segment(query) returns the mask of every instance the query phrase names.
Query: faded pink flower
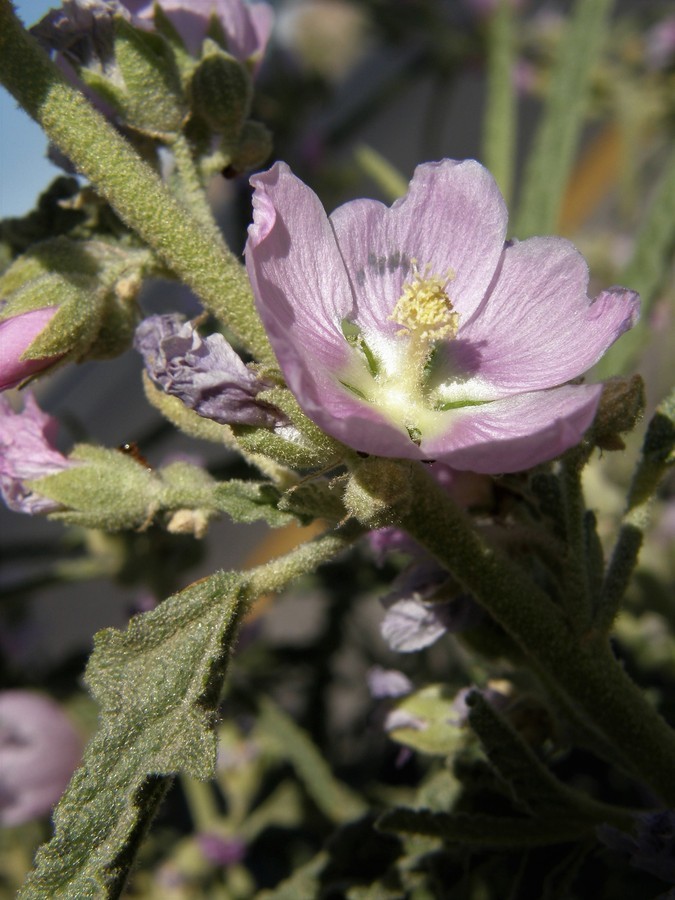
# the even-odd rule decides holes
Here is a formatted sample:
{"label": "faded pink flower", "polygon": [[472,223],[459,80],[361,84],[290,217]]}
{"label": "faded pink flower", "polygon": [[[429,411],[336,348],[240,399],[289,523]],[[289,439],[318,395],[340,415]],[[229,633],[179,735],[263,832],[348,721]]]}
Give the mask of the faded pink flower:
{"label": "faded pink flower", "polygon": [[327,216],[317,196],[282,163],[252,178],[254,213],[245,255],[257,305],[287,382],[306,414],[326,432],[356,450],[382,456],[440,460],[457,469],[488,473],[519,471],[551,459],[577,443],[593,420],[603,386],[568,383],[593,365],[638,316],[638,295],[621,287],[604,291],[592,302],[587,297],[588,267],[571,242],[551,236],[505,243],[507,211],[495,181],[478,162],[445,160],[417,167],[407,195],[388,207],[371,199],[351,201]]}
{"label": "faded pink flower", "polygon": [[57,420],[41,411],[31,393],[26,393],[24,411],[16,412],[5,397],[0,396],[0,493],[10,510],[32,514],[45,514],[59,508],[58,504],[34,492],[28,485],[29,481],[64,470],[78,464],[62,455],[54,445],[58,425]]}
{"label": "faded pink flower", "polygon": [[15,826],[47,814],[58,801],[81,757],[83,746],[82,737],[60,706],[48,697],[26,690],[10,690],[0,692],[0,825]]}
{"label": "faded pink flower", "polygon": [[5,390],[16,386],[30,376],[38,373],[47,368],[60,358],[59,356],[25,360],[22,356],[34,340],[45,328],[59,309],[55,306],[48,306],[19,314],[3,320],[0,324],[0,390]]}
{"label": "faded pink flower", "polygon": [[[265,2],[247,3],[242,0],[159,0],[159,4],[192,55],[199,56],[202,43],[206,36],[211,16],[215,16],[219,21],[227,40],[227,51],[241,61],[251,61],[254,65],[261,60],[271,33],[274,17],[272,7]],[[121,0],[122,5],[139,20],[152,20],[154,0]]]}

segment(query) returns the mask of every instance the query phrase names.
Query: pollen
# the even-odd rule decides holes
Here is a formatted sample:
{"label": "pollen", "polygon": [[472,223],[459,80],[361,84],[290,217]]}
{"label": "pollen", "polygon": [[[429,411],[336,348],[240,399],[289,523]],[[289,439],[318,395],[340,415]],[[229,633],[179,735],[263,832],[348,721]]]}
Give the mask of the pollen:
{"label": "pollen", "polygon": [[429,346],[437,341],[450,340],[456,336],[459,324],[459,314],[454,310],[452,302],[447,292],[447,286],[455,274],[450,271],[444,278],[429,273],[428,268],[422,273],[414,266],[412,280],[404,285],[402,294],[389,318],[403,327],[398,335],[409,335],[418,343]]}

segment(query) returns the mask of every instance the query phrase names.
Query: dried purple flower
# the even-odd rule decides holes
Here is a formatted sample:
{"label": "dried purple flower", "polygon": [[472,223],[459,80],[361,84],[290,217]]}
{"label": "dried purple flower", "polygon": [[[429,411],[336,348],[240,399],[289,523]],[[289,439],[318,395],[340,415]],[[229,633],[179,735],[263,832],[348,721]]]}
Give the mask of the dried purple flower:
{"label": "dried purple flower", "polygon": [[222,424],[237,424],[272,428],[287,421],[276,408],[257,399],[257,395],[272,385],[247,367],[221,334],[217,333],[202,338],[192,324],[175,315],[160,315],[147,318],[137,327],[134,346],[142,354],[148,374],[154,383],[167,393],[177,397],[198,414]]}
{"label": "dried purple flower", "polygon": [[225,867],[241,863],[246,853],[247,845],[243,839],[235,837],[226,837],[214,832],[205,832],[197,835],[196,840],[200,850],[207,861],[216,866]]}
{"label": "dried purple flower", "polygon": [[669,883],[675,884],[675,810],[661,810],[654,812],[646,813],[636,817],[636,835],[631,836],[610,825],[602,825],[597,830],[600,840],[612,850],[629,854],[631,866],[647,872]]}
{"label": "dried purple flower", "polygon": [[390,698],[395,698],[404,696],[412,691],[413,685],[405,674],[398,670],[388,670],[378,666],[374,666],[367,672],[367,681],[370,693],[375,699]]}

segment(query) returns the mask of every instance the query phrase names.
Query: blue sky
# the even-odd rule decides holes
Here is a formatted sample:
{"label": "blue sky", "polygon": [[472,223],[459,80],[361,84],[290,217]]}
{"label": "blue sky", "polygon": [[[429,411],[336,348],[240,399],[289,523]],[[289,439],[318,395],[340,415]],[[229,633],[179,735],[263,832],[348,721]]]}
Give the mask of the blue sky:
{"label": "blue sky", "polygon": [[[24,113],[4,88],[0,87],[0,217],[23,215],[33,208],[37,196],[60,171],[45,158],[47,142],[39,126]],[[50,8],[60,5],[57,0],[15,0],[15,6],[19,16],[26,25],[35,24]]]}

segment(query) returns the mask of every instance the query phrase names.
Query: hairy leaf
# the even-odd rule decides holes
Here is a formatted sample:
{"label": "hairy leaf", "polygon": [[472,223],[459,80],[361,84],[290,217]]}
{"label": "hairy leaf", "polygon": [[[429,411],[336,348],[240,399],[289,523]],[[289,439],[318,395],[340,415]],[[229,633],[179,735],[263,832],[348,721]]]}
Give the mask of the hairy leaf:
{"label": "hairy leaf", "polygon": [[39,851],[35,868],[19,896],[24,900],[57,896],[74,900],[119,896],[131,859],[172,774],[183,771],[202,780],[213,775],[217,745],[212,727],[230,649],[243,605],[242,580],[234,574],[218,573],[171,597],[156,609],[133,619],[124,633],[111,629],[99,633],[85,678],[100,706],[100,726],[56,811],[54,838]]}
{"label": "hairy leaf", "polygon": [[455,843],[487,847],[518,847],[541,846],[577,840],[582,836],[592,834],[592,828],[565,819],[544,821],[534,818],[519,818],[511,816],[498,816],[439,813],[423,809],[411,809],[399,808],[383,814],[378,821],[378,828],[385,831],[419,834],[436,837]]}
{"label": "hairy leaf", "polygon": [[226,513],[235,521],[249,523],[262,519],[273,527],[280,527],[291,522],[295,521],[295,516],[278,508],[280,493],[274,486],[270,484],[232,480],[219,484],[214,490],[214,503],[218,509]]}

